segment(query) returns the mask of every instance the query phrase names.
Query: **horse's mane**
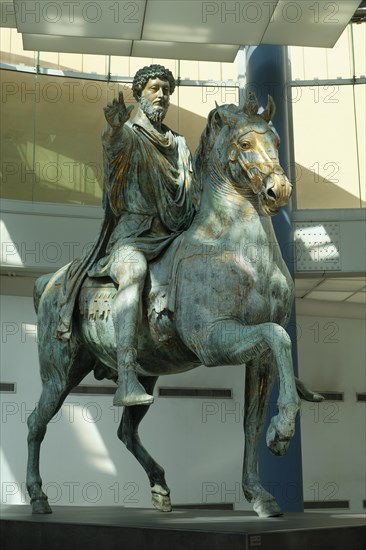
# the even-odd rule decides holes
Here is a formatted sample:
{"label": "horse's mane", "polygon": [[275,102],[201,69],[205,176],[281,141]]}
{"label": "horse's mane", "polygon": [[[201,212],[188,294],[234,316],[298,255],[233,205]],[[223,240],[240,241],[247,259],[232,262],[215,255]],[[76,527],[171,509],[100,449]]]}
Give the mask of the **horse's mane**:
{"label": "horse's mane", "polygon": [[207,123],[205,128],[201,135],[199,144],[193,158],[193,173],[195,181],[201,192],[203,188],[202,179],[203,174],[206,172],[208,159],[209,159],[210,153],[217,138],[224,125],[230,126],[230,123],[236,121],[239,114],[243,117],[243,110],[233,104],[227,104],[225,105],[218,106],[209,112]]}
{"label": "horse's mane", "polygon": [[193,175],[195,183],[195,187],[199,196],[201,195],[203,188],[203,176],[207,171],[207,166],[211,151],[222,129],[226,127],[228,129],[237,123],[238,119],[249,122],[259,115],[262,120],[270,125],[276,111],[273,99],[269,94],[267,105],[262,113],[258,113],[259,106],[257,98],[254,92],[248,91],[243,108],[233,104],[218,105],[209,113],[207,123],[205,128],[201,135],[200,141],[193,158]]}

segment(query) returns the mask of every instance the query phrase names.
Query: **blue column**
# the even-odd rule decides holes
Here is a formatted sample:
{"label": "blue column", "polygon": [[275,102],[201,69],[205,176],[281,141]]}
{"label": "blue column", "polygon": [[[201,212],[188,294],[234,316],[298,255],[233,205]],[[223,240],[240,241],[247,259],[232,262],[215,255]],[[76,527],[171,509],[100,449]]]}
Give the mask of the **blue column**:
{"label": "blue column", "polygon": [[[288,84],[290,77],[289,63],[286,46],[261,45],[247,48],[246,89],[256,93],[260,105],[264,108],[267,102],[268,94],[272,95],[276,105],[276,114],[273,120],[274,125],[281,138],[281,143],[279,156],[281,164],[291,181],[291,166],[293,142],[290,105],[291,98]],[[260,449],[259,464],[261,477],[264,487],[271,492],[284,512],[303,512],[302,464],[300,430],[299,417],[296,424],[296,433],[290,445],[289,451],[285,457],[277,457],[271,454],[266,446],[264,437]],[[293,278],[295,273],[294,264],[293,237],[291,214],[291,205],[281,209],[279,214],[272,219],[278,242],[289,271]],[[295,306],[293,306],[290,322],[286,328],[292,340],[292,354],[295,376],[298,371],[297,353],[296,320]],[[267,413],[266,430],[270,419],[276,412],[275,404],[278,396],[278,387],[275,387],[272,393],[269,409]]]}

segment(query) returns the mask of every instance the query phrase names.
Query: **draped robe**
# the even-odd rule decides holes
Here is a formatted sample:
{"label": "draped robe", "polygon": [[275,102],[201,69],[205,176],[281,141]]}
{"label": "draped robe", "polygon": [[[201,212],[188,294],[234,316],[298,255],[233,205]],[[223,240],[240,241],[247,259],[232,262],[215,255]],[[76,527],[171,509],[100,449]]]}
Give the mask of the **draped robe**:
{"label": "draped robe", "polygon": [[108,276],[112,263],[118,260],[118,254],[127,246],[143,253],[148,261],[155,258],[183,231],[188,228],[192,221],[198,196],[193,185],[190,152],[184,138],[162,124],[162,134],[153,129],[144,127],[141,123],[134,123],[129,121],[121,128],[116,130],[109,127],[102,134],[104,175],[103,203],[105,214],[101,230],[90,251],[83,257],[74,261],[68,266],[60,298],[60,311],[57,337],[67,341],[71,335],[73,313],[79,290],[86,276],[97,277]]}

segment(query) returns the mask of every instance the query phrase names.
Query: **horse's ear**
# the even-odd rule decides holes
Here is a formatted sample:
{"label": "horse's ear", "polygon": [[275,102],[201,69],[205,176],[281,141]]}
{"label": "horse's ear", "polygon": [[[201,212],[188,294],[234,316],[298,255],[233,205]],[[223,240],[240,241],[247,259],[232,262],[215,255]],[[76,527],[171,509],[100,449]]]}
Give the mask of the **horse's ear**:
{"label": "horse's ear", "polygon": [[271,95],[268,95],[268,99],[266,108],[264,110],[260,115],[266,122],[270,122],[274,117],[276,112],[276,108],[275,103]]}
{"label": "horse's ear", "polygon": [[218,106],[216,102],[216,108],[212,110],[209,114],[208,119],[208,123],[207,128],[209,127],[216,130],[219,130],[225,126],[231,126],[238,118],[230,112],[227,105],[222,106]]}
{"label": "horse's ear", "polygon": [[243,108],[244,113],[249,116],[253,116],[257,114],[259,107],[258,101],[255,93],[251,91],[250,90],[247,94],[245,102]]}
{"label": "horse's ear", "polygon": [[216,105],[216,108],[210,112],[208,119],[209,125],[213,127],[220,128],[225,124],[225,119],[223,118],[221,110],[220,110],[218,105],[215,101]]}

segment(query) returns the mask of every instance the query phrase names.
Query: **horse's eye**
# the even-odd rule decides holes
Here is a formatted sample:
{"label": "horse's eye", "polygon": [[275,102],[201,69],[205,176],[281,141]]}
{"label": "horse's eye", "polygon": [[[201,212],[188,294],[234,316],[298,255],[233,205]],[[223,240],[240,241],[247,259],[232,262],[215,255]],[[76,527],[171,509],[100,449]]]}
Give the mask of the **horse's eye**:
{"label": "horse's eye", "polygon": [[251,147],[251,143],[248,141],[242,141],[244,142],[240,142],[240,147],[244,150],[246,150],[250,148]]}

